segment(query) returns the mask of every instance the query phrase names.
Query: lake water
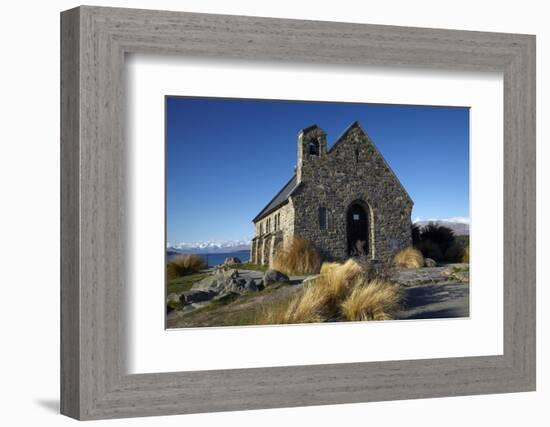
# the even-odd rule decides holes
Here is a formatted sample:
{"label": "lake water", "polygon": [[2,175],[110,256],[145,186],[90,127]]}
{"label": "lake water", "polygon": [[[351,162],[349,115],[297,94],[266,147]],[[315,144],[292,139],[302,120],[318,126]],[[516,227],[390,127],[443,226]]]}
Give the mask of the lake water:
{"label": "lake water", "polygon": [[[250,250],[242,251],[224,253],[202,254],[196,254],[203,258],[209,267],[217,265],[223,263],[226,258],[230,257],[234,257],[238,258],[243,262],[249,261],[250,255]],[[179,254],[174,255],[167,255],[167,261],[169,261],[173,258]]]}

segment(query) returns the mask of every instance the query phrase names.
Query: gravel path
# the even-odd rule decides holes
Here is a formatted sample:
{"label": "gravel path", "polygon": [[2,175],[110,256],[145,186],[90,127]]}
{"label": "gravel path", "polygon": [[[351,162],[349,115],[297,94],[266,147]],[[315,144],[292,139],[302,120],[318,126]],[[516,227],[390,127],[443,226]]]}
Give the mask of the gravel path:
{"label": "gravel path", "polygon": [[406,287],[404,291],[405,295],[404,309],[396,314],[395,319],[425,319],[448,318],[469,317],[469,283],[445,282],[439,282]]}

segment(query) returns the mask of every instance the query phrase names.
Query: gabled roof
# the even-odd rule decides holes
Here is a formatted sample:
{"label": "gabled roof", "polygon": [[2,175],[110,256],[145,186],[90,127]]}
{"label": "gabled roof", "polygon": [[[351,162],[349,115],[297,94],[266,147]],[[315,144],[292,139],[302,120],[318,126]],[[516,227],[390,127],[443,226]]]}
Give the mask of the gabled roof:
{"label": "gabled roof", "polygon": [[[254,223],[261,219],[281,206],[288,202],[288,199],[300,185],[297,181],[297,177],[295,173],[290,180],[285,185],[276,195],[260,212],[253,220]],[[393,176],[398,184],[401,188],[408,199],[412,204],[412,199],[404,187],[395,173],[391,168],[374,143],[370,137],[361,126],[358,121],[355,121],[347,127],[327,152],[327,155],[334,151],[346,138],[347,134],[354,129],[357,128],[363,133],[374,149],[376,153],[382,160],[387,168]],[[312,125],[306,128],[301,131],[305,132],[314,128],[318,128],[318,125]]]}
{"label": "gabled roof", "polygon": [[288,199],[298,186],[296,173],[292,177],[284,186],[275,196],[260,212],[253,220],[254,223],[275,210],[286,203],[287,203]]}
{"label": "gabled roof", "polygon": [[346,128],[336,141],[330,148],[327,152],[328,155],[333,151],[345,140],[348,133],[355,128],[358,128],[361,133],[367,138],[371,145],[374,149],[376,153],[381,159],[384,164],[393,176],[395,180],[404,193],[411,203],[413,203],[412,199],[407,191],[395,173],[379,150],[365,130],[362,127],[358,121],[354,121],[353,123]]}

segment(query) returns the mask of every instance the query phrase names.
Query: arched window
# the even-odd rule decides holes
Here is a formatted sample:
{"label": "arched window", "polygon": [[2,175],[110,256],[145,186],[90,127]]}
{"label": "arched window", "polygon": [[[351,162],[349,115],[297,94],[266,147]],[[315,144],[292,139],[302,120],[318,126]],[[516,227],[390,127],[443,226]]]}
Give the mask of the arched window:
{"label": "arched window", "polygon": [[313,139],[308,142],[308,151],[309,155],[312,155],[319,156],[319,142],[317,139]]}

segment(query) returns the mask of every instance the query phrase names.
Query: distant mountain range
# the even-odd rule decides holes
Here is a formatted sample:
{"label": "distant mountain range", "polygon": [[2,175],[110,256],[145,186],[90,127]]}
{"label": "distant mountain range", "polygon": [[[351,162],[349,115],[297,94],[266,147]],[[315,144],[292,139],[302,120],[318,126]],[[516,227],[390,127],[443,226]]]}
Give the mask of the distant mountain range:
{"label": "distant mountain range", "polygon": [[[250,246],[251,242],[246,240],[231,240],[227,241],[206,241],[191,243],[182,242],[177,244],[172,244],[168,243],[167,248],[167,252],[173,254],[183,254],[190,253],[207,254],[226,253],[250,250]],[[425,220],[417,219],[413,222],[422,227],[432,222],[452,229],[456,235],[469,235],[469,218],[455,217],[444,219],[429,219]]]}
{"label": "distant mountain range", "polygon": [[167,248],[167,252],[180,253],[184,254],[187,253],[212,254],[217,253],[226,253],[250,250],[250,241],[240,240],[238,241],[209,241],[190,243],[183,242],[176,244],[172,244],[168,243]]}
{"label": "distant mountain range", "polygon": [[421,227],[422,227],[430,223],[436,223],[439,225],[447,227],[453,230],[456,235],[469,235],[469,230],[470,226],[469,222],[469,218],[455,217],[456,218],[440,219],[434,219],[422,220],[418,219],[413,222]]}

